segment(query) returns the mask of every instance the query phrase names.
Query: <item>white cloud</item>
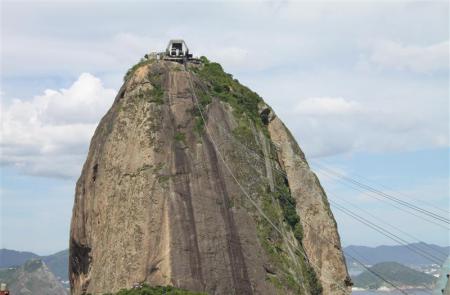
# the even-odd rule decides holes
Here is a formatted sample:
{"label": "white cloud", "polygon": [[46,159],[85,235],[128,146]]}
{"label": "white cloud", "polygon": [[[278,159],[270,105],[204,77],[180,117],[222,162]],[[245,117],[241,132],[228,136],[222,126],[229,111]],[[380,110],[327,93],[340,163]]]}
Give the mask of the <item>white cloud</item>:
{"label": "white cloud", "polygon": [[7,105],[1,105],[2,127],[1,147],[2,147],[1,163],[16,166],[24,172],[29,174],[68,177],[76,175],[84,157],[88,143],[99,120],[111,104],[114,98],[116,91],[112,89],[105,89],[99,79],[88,73],[83,73],[68,89],[54,90],[49,89],[44,91],[44,94],[36,96],[29,100],[15,99]]}
{"label": "white cloud", "polygon": [[340,97],[318,97],[302,99],[289,110],[285,108],[282,117],[293,131],[301,146],[309,157],[322,157],[341,153],[366,152],[410,151],[424,148],[449,147],[448,120],[447,110],[439,108],[439,103],[430,107],[427,103],[413,97],[406,97],[398,98],[396,102],[379,100],[375,101],[351,100]]}
{"label": "white cloud", "polygon": [[449,41],[437,43],[425,46],[411,45],[404,45],[400,43],[392,41],[384,41],[376,43],[370,56],[369,61],[374,64],[386,68],[392,68],[400,70],[408,70],[419,73],[429,73],[434,71],[445,70],[449,70]]}
{"label": "white cloud", "polygon": [[335,98],[331,97],[313,97],[302,100],[298,103],[295,109],[296,113],[303,115],[342,115],[354,113],[360,110],[359,104],[354,101],[350,101],[340,97]]}
{"label": "white cloud", "polygon": [[98,38],[91,40],[66,39],[42,36],[29,36],[18,33],[3,33],[3,37],[6,42],[2,49],[2,55],[3,59],[2,70],[10,76],[23,76],[23,66],[26,65],[27,75],[37,76],[57,72],[64,75],[77,73],[85,71],[96,72],[114,72],[121,75],[130,67],[148,52],[152,51],[165,49],[166,43],[166,38],[152,38],[144,35],[118,32],[105,38]]}
{"label": "white cloud", "polygon": [[[25,64],[27,69],[27,75],[70,74],[86,71],[104,74],[113,72],[120,76],[133,63],[150,50],[163,50],[170,38],[184,38],[194,54],[205,55],[223,63],[224,68],[236,72],[251,72],[277,68],[318,66],[346,62],[362,52],[356,52],[356,43],[373,36],[381,40],[397,40],[409,46],[398,45],[408,51],[421,43],[426,49],[444,36],[448,37],[448,31],[444,29],[448,17],[439,14],[449,8],[445,3],[431,3],[424,5],[402,3],[330,3],[286,1],[187,4],[160,2],[141,2],[131,7],[119,2],[107,5],[83,2],[67,6],[63,4],[26,4],[7,3],[4,8],[3,45],[2,52],[4,73],[12,77],[22,76]],[[385,61],[383,45],[374,53],[375,60],[390,64],[392,59]],[[426,33],[413,35],[412,32],[426,29]],[[424,61],[420,63],[435,65],[435,61]],[[369,59],[371,52],[363,52]],[[436,49],[430,48],[429,52],[435,53]],[[102,14],[92,12],[97,10]]]}
{"label": "white cloud", "polygon": [[[361,4],[280,2],[258,3],[187,5],[181,9],[179,4],[156,3],[151,5],[142,3],[128,10],[119,4],[110,5],[102,14],[88,13],[85,4],[74,5],[70,13],[65,13],[65,6],[49,5],[25,6],[9,4],[4,29],[3,68],[8,83],[23,76],[23,67],[30,77],[45,76],[49,73],[67,77],[83,71],[93,72],[102,77],[102,81],[115,88],[119,88],[122,74],[147,51],[163,50],[170,38],[184,38],[195,55],[206,55],[212,60],[221,62],[225,69],[263,96],[276,110],[293,131],[308,155],[317,156],[356,151],[382,151],[414,149],[448,145],[448,81],[433,73],[447,67],[448,42],[437,42],[448,38],[448,29],[442,29],[448,18],[444,11],[448,4],[437,3],[423,4],[398,2],[394,3],[365,3]],[[41,95],[45,98],[53,97],[53,102],[39,119],[41,124],[52,126],[51,130],[53,138],[67,138],[55,135],[60,125],[83,129],[88,122],[93,123],[99,115],[95,108],[78,118],[79,109],[86,109],[80,97],[74,97],[63,103],[56,103],[58,97],[73,96],[59,91],[49,91]],[[52,142],[39,145],[40,151],[56,151],[64,145]],[[23,114],[28,108],[33,115],[36,107],[23,100],[20,106]],[[409,71],[431,73],[423,81]],[[64,23],[64,35],[50,29]],[[366,68],[366,72],[354,71],[357,61]],[[83,22],[73,27],[79,17],[83,15]],[[372,40],[399,40],[377,42]],[[13,84],[7,90],[18,88]],[[38,27],[41,34],[34,34]],[[79,31],[87,32],[80,37]],[[181,18],[183,22],[172,22]],[[107,27],[97,23],[108,23]]]}
{"label": "white cloud", "polygon": [[215,50],[211,48],[208,51],[210,52],[207,55],[210,59],[226,64],[233,67],[241,67],[249,61],[250,57],[249,51],[247,49],[236,47],[222,47],[221,49]]}

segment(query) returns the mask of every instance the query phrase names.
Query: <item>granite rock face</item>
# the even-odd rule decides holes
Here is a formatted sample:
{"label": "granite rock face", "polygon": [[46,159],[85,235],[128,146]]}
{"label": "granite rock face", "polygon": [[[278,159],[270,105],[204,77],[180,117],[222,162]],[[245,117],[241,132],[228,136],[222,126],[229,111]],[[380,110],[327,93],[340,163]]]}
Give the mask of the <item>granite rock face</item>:
{"label": "granite rock face", "polygon": [[348,289],[348,278],[336,225],[325,195],[315,174],[310,170],[303,154],[288,130],[259,96],[222,71],[220,65],[203,60],[202,64],[184,66],[174,62],[150,60],[137,65],[130,71],[111,108],[101,121],[92,139],[87,159],[77,184],[71,225],[69,270],[72,294],[103,293],[116,291],[143,282],[153,285],[170,285],[211,294],[344,294]]}

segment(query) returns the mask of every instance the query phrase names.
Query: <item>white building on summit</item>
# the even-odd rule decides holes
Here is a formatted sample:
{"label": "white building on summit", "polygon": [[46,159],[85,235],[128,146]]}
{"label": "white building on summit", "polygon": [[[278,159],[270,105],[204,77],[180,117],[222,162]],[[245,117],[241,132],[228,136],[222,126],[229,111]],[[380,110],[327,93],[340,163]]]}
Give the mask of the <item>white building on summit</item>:
{"label": "white building on summit", "polygon": [[198,63],[199,59],[193,57],[193,56],[189,51],[189,49],[186,44],[184,40],[180,39],[174,39],[170,40],[166,49],[165,52],[151,53],[146,55],[145,58],[150,59],[155,58],[159,60],[160,59],[171,61],[177,61],[175,62],[185,63],[188,61]]}
{"label": "white building on summit", "polygon": [[168,45],[166,49],[166,56],[169,57],[174,58],[178,58],[183,57],[192,58],[192,54],[189,53],[189,49],[184,41],[184,40],[179,39],[177,40],[170,40]]}

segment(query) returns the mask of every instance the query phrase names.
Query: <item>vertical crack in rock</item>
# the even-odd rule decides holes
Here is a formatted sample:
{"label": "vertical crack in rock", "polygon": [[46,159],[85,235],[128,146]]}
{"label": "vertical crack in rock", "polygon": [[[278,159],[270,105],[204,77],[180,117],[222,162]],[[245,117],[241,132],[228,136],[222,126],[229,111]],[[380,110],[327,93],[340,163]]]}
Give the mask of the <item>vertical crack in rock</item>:
{"label": "vertical crack in rock", "polygon": [[[85,277],[88,273],[91,262],[92,257],[90,256],[91,248],[85,245],[80,244],[71,237],[70,248],[70,252],[71,254],[69,258],[69,272],[73,274],[73,276],[70,276],[70,282],[72,286],[75,282],[74,281],[74,276],[79,278],[81,277]],[[81,282],[81,290],[85,293],[87,289],[89,284],[89,280],[85,280]]]}
{"label": "vertical crack in rock", "polygon": [[219,160],[217,156],[216,151],[213,144],[207,136],[203,136],[205,146],[206,146],[210,158],[209,162],[211,167],[211,177],[214,181],[216,187],[217,195],[222,198],[222,204],[220,208],[226,232],[228,245],[227,246],[228,254],[230,261],[231,273],[236,294],[253,294],[249,279],[244,257],[239,236],[233,214],[227,205],[231,201],[228,194],[224,177],[218,164]]}
{"label": "vertical crack in rock", "polygon": [[88,273],[91,258],[90,256],[91,248],[87,246],[79,244],[73,239],[71,239],[71,244],[70,246],[72,255],[71,255],[69,263],[69,267],[72,273],[77,274],[84,274],[84,275]]}
{"label": "vertical crack in rock", "polygon": [[176,178],[174,182],[174,190],[176,198],[173,203],[175,216],[180,216],[180,221],[182,228],[182,232],[184,244],[188,246],[189,263],[192,279],[198,284],[197,288],[202,289],[204,285],[203,280],[200,254],[197,237],[196,225],[193,208],[191,191],[189,185],[190,181],[188,173],[188,161],[186,153],[179,143],[175,143],[176,147],[174,153],[175,171]]}

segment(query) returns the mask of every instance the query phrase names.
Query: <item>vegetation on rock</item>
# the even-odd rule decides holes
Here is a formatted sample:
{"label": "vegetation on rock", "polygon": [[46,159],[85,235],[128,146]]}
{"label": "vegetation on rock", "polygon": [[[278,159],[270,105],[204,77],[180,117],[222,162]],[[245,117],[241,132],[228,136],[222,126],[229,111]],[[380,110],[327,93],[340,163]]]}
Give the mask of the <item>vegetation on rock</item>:
{"label": "vegetation on rock", "polygon": [[235,112],[240,115],[244,113],[256,123],[258,124],[262,124],[258,110],[258,104],[263,102],[262,98],[256,93],[252,91],[247,87],[240,84],[237,79],[233,79],[232,75],[225,72],[219,63],[211,62],[205,57],[202,57],[202,66],[194,68],[192,69],[202,81],[206,82],[207,89],[201,89],[199,94],[200,104],[203,106],[211,101],[210,96],[216,97],[225,102],[230,104]]}
{"label": "vegetation on rock", "polygon": [[155,102],[159,104],[163,104],[164,102],[163,98],[164,96],[164,90],[162,86],[162,73],[160,72],[156,72],[158,73],[150,74],[149,73],[148,78],[153,88],[150,92],[150,96],[153,100]]}
{"label": "vegetation on rock", "polygon": [[129,69],[127,71],[123,79],[125,83],[134,73],[137,69],[145,65],[151,64],[154,60],[152,60],[141,58],[138,63],[137,63],[134,65]]}
{"label": "vegetation on rock", "polygon": [[183,142],[184,143],[186,139],[186,135],[185,134],[181,132],[177,132],[174,137],[175,140],[179,142]]}
{"label": "vegetation on rock", "polygon": [[171,286],[161,286],[151,287],[147,285],[144,284],[142,287],[138,288],[128,289],[124,289],[116,293],[107,293],[103,295],[164,295],[168,294],[173,295],[206,295],[206,293],[196,292],[190,291],[183,289],[176,288]]}
{"label": "vegetation on rock", "polygon": [[[299,250],[295,251],[297,258],[290,257],[288,251],[284,249],[286,237],[277,232],[267,220],[260,218],[258,229],[261,243],[271,257],[274,264],[286,271],[282,274],[271,274],[268,280],[279,289],[283,289],[287,286],[289,290],[302,294],[306,285],[311,294],[321,294],[322,288],[314,270],[299,251],[303,251],[302,246],[303,230],[295,207],[297,203],[292,196],[286,179],[276,176],[276,187],[274,193],[268,189],[260,188],[258,193],[263,210],[267,217],[279,228],[292,233],[296,240]],[[211,96],[218,98],[232,107],[238,126],[233,131],[233,136],[250,150],[262,155],[262,144],[254,133],[255,129],[265,135],[265,140],[270,141],[267,128],[263,118],[259,114],[259,104],[263,102],[262,98],[257,94],[241,84],[230,75],[224,72],[220,64],[211,62],[202,56],[202,66],[193,69],[200,79],[206,83],[207,87],[198,89],[199,102],[203,110],[211,101]],[[247,167],[240,167],[240,178],[247,179],[251,184],[253,172],[249,171],[245,173]],[[272,149],[271,156],[276,160],[276,153]],[[237,162],[247,161],[243,159],[237,159]],[[292,259],[298,260],[299,265],[294,261]],[[305,282],[302,282],[300,277],[303,277]]]}

